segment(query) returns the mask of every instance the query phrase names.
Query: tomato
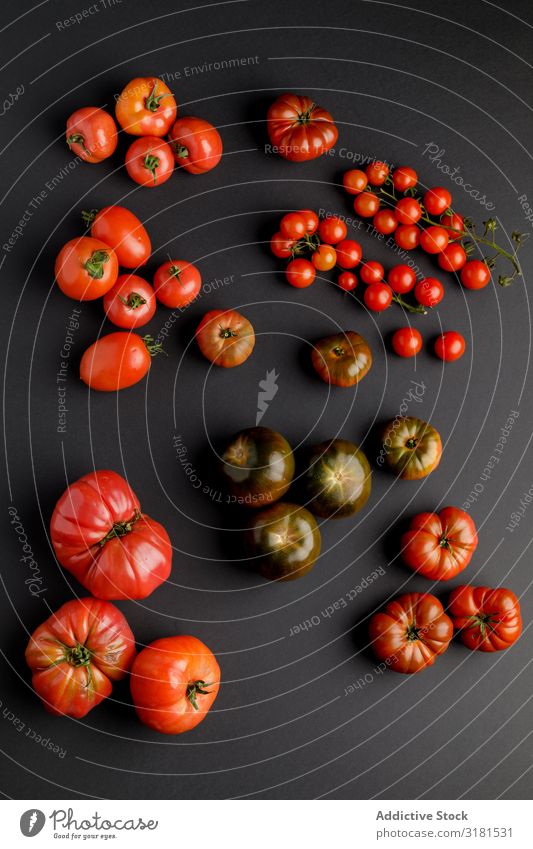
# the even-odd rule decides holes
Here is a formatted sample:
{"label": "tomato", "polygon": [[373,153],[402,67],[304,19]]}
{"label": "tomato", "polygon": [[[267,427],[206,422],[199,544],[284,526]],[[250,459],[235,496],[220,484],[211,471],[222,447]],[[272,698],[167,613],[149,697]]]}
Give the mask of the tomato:
{"label": "tomato", "polygon": [[374,312],[380,312],[385,310],[391,305],[393,293],[389,286],[383,283],[373,283],[366,288],[363,295],[364,302],[368,309]]}
{"label": "tomato", "polygon": [[287,281],[294,287],[299,288],[306,288],[314,282],[316,273],[313,263],[306,259],[298,258],[300,259],[294,259],[288,264],[285,272]]}
{"label": "tomato", "polygon": [[70,485],[57,502],[50,522],[50,537],[58,561],[66,569],[95,597],[103,599],[144,599],[167,579],[171,571],[172,547],[167,533],[163,526],[141,512],[139,500],[125,479],[113,471],[103,470],[89,473]]}
{"label": "tomato", "polygon": [[389,167],[383,161],[374,161],[366,167],[365,171],[370,184],[374,186],[380,186],[385,183],[389,174]]}
{"label": "tomato", "polygon": [[132,329],[143,326],[151,320],[156,311],[156,300],[153,288],[143,278],[130,274],[119,276],[114,287],[106,293],[103,299],[103,305],[107,318],[118,327]]}
{"label": "tomato", "polygon": [[377,196],[370,192],[364,192],[355,196],[354,205],[354,209],[356,213],[362,217],[372,217],[376,214],[380,207],[380,201]]}
{"label": "tomato", "polygon": [[407,190],[416,186],[418,181],[418,176],[415,170],[406,166],[400,166],[394,170],[392,177],[393,185],[395,190],[402,193],[406,192]]}
{"label": "tomato", "polygon": [[391,268],[387,275],[387,281],[394,293],[401,294],[405,294],[412,290],[416,283],[416,273],[412,268],[404,264],[400,264]]}
{"label": "tomato", "polygon": [[366,504],[371,492],[372,474],[370,465],[364,453],[353,443],[343,439],[334,439],[315,446],[309,451],[307,469],[303,477],[303,483],[306,495],[306,505],[311,512],[320,517],[332,519],[348,517],[354,515]]}
{"label": "tomato", "polygon": [[210,361],[216,365],[226,368],[232,368],[245,362],[252,353],[255,343],[255,334],[251,323],[242,315],[234,310],[212,310],[205,314],[195,333],[197,343],[202,354]]}
{"label": "tomato", "polygon": [[322,272],[331,270],[335,266],[337,259],[337,254],[335,249],[329,244],[321,243],[312,254],[311,261],[314,266],[317,270]]}
{"label": "tomato", "polygon": [[306,230],[307,234],[312,235],[317,231],[319,224],[319,218],[317,214],[312,210],[308,209],[303,209],[298,212],[306,221]]}
{"label": "tomato", "polygon": [[368,285],[381,282],[384,276],[384,268],[381,263],[374,261],[367,261],[360,267],[360,277],[363,282]]}
{"label": "tomato", "polygon": [[210,171],[218,165],[222,156],[223,147],[220,135],[215,127],[205,120],[197,117],[187,116],[178,119],[169,131],[169,141],[176,163],[187,172],[193,174],[202,174]]}
{"label": "tomato", "polygon": [[123,90],[116,101],[116,117],[119,124],[126,133],[138,136],[152,136],[161,137],[167,134],[176,118],[177,107],[176,102],[170,90],[164,82],[156,77],[134,78]]}
{"label": "tomato", "polygon": [[308,217],[299,212],[290,212],[283,216],[280,222],[280,232],[287,238],[296,240],[301,238],[307,233]]}
{"label": "tomato", "polygon": [[293,250],[296,244],[296,240],[294,239],[288,238],[280,232],[275,233],[270,242],[270,248],[273,255],[279,258],[287,258],[293,255]]}
{"label": "tomato", "polygon": [[80,598],[65,603],[33,632],[25,652],[26,661],[32,673],[32,686],[48,712],[55,715],[63,715],[80,719],[112,693],[112,682],[123,679],[127,675],[135,656],[135,639],[123,614],[111,603],[91,598]]}
{"label": "tomato", "polygon": [[62,247],[55,261],[55,278],[60,289],[67,296],[80,301],[89,301],[101,297],[115,285],[118,275],[118,263],[116,255],[112,248],[100,240],[89,237],[81,237],[70,240]]}
{"label": "tomato", "polygon": [[440,216],[449,208],[452,202],[452,195],[445,187],[435,187],[428,190],[423,197],[423,203],[426,210],[430,216]]}
{"label": "tomato", "polygon": [[459,359],[464,353],[466,345],[464,337],[459,333],[455,331],[446,331],[435,340],[434,346],[435,354],[444,361],[450,362]]}
{"label": "tomato", "polygon": [[448,230],[440,226],[434,226],[432,225],[421,231],[420,236],[420,245],[424,251],[430,254],[435,254],[440,253],[447,247],[449,240]]}
{"label": "tomato", "polygon": [[349,194],[358,194],[362,192],[366,189],[368,182],[368,177],[364,171],[357,169],[351,169],[343,173],[343,184],[345,191]]}
{"label": "tomato", "polygon": [[283,496],[289,488],[294,475],[295,463],[292,450],[286,439],[279,433],[269,428],[257,426],[239,432],[227,445],[220,456],[219,469],[224,488],[228,494],[228,502],[255,508],[264,507],[266,502],[274,502]]}
{"label": "tomato", "polygon": [[125,162],[127,172],[134,181],[140,185],[151,188],[161,185],[171,177],[174,169],[174,160],[171,148],[165,141],[154,136],[147,136],[138,139],[131,144],[126,153]]}
{"label": "tomato", "polygon": [[208,647],[197,638],[190,636],[172,636],[158,639],[147,646],[137,655],[131,671],[130,687],[135,710],[140,721],[155,731],[166,734],[178,734],[191,730],[204,720],[217,696],[220,687],[221,673],[217,660]]}
{"label": "tomato", "polygon": [[196,266],[184,260],[170,259],[159,267],[155,273],[153,283],[157,300],[165,306],[173,309],[186,307],[197,297],[201,289],[202,281],[200,272]]}
{"label": "tomato", "polygon": [[413,517],[408,530],[401,536],[401,556],[406,565],[416,572],[431,580],[438,581],[452,579],[467,567],[479,542],[475,525],[468,513],[456,507],[446,507],[438,513],[421,513]]}
{"label": "tomato", "polygon": [[457,213],[449,214],[449,210],[440,217],[441,224],[448,232],[450,241],[454,240],[458,240],[464,237],[465,233],[465,225],[463,217]]}
{"label": "tomato", "polygon": [[387,235],[392,233],[398,227],[398,221],[393,211],[389,209],[380,209],[373,218],[373,225],[376,231],[379,233]]}
{"label": "tomato", "polygon": [[347,233],[347,228],[345,223],[339,218],[335,216],[331,216],[320,221],[318,232],[320,239],[324,242],[330,245],[334,245],[346,239]]}
{"label": "tomato", "polygon": [[82,216],[85,224],[90,227],[91,236],[104,242],[115,251],[119,265],[128,269],[133,269],[145,264],[151,256],[151,243],[147,232],[141,222],[134,214],[124,207],[115,205],[106,207],[98,210],[83,211]]}
{"label": "tomato", "polygon": [[320,339],[314,346],[311,353],[312,365],[317,373],[325,383],[346,387],[355,385],[367,374],[372,364],[372,355],[369,345],[360,334],[352,331],[348,331]]}
{"label": "tomato", "polygon": [[481,586],[467,586],[463,585],[454,589],[449,597],[448,607],[455,629],[459,631],[462,642],[470,649],[488,652],[493,652],[507,649],[518,640],[522,632],[522,624],[519,600],[511,590],[504,588],[492,588]]}
{"label": "tomato", "polygon": [[312,569],[320,553],[321,543],[320,531],[313,516],[307,509],[291,503],[279,502],[255,514],[244,536],[245,548],[249,557],[253,559],[263,577],[270,580],[288,581],[300,578]]}
{"label": "tomato", "polygon": [[417,480],[430,474],[439,464],[442,453],[442,443],[438,431],[431,425],[415,417],[404,417],[398,416],[386,425],[382,433],[382,448],[378,462],[385,463],[401,478],[407,480]]}
{"label": "tomato", "polygon": [[360,263],[362,256],[362,249],[359,243],[350,239],[345,239],[336,244],[336,259],[337,265],[344,269],[350,269],[356,266]]}
{"label": "tomato", "polygon": [[286,93],[277,98],[270,106],[267,115],[267,128],[270,141],[282,157],[294,162],[300,162],[315,159],[331,149],[337,141],[338,131],[330,113],[318,106],[309,97]]}
{"label": "tomato", "polygon": [[414,225],[420,220],[422,213],[421,206],[415,198],[408,197],[400,199],[396,204],[394,214],[399,224],[406,225]]}
{"label": "tomato", "polygon": [[90,388],[101,391],[115,391],[132,386],[141,380],[150,369],[152,356],[162,351],[161,345],[154,342],[151,336],[141,337],[134,333],[122,331],[109,334],[100,338],[89,347],[82,356],[80,364],[80,378]]}
{"label": "tomato", "polygon": [[418,247],[420,238],[420,231],[417,225],[401,225],[396,230],[394,234],[394,238],[397,245],[404,250],[412,250]]}
{"label": "tomato", "polygon": [[404,327],[395,331],[391,341],[392,347],[396,354],[404,358],[412,357],[419,353],[422,347],[423,340],[421,334],[416,328],[410,327]]}
{"label": "tomato", "polygon": [[98,163],[110,157],[115,151],[118,141],[117,127],[112,117],[105,111],[97,107],[85,107],[75,111],[68,119],[66,127],[66,141],[72,152],[88,163]]}
{"label": "tomato", "polygon": [[486,263],[479,260],[474,259],[468,261],[463,267],[460,273],[460,279],[463,286],[468,289],[473,290],[478,290],[487,286],[491,278],[491,273]]}
{"label": "tomato", "polygon": [[432,594],[409,593],[398,596],[387,604],[383,610],[373,615],[370,621],[369,630],[370,641],[377,658],[394,671],[409,674],[421,671],[433,664],[438,656],[446,651],[453,635],[453,627],[451,619],[447,616],[440,601]]}
{"label": "tomato", "polygon": [[443,270],[451,272],[459,270],[464,266],[467,260],[467,256],[464,249],[461,245],[452,242],[446,246],[442,252],[438,256],[438,264]]}
{"label": "tomato", "polygon": [[414,295],[417,301],[424,306],[432,308],[439,304],[442,300],[444,296],[444,288],[438,279],[427,277],[419,281],[415,286],[414,291]]}
{"label": "tomato", "polygon": [[[337,281],[337,285],[345,292],[349,292],[356,288],[358,283],[357,276],[353,273],[348,271],[344,271],[339,274]],[[338,263],[339,265],[342,263]]]}

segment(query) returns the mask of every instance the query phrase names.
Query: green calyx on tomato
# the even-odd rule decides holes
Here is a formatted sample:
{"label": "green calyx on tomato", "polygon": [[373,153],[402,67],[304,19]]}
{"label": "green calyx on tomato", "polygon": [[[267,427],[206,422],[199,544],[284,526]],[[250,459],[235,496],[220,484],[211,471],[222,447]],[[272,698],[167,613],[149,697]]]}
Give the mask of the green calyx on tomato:
{"label": "green calyx on tomato", "polygon": [[160,101],[165,97],[165,93],[156,96],[157,84],[158,83],[154,83],[153,87],[149,95],[145,99],[145,105],[148,110],[152,112],[156,112],[160,107]]}
{"label": "green calyx on tomato", "polygon": [[315,514],[322,518],[342,518],[352,516],[361,509],[369,498],[371,490],[372,475],[370,465],[365,455],[355,444],[343,439],[335,439],[320,444],[311,449],[308,468],[304,476],[304,485],[309,502],[307,506]]}
{"label": "green calyx on tomato", "polygon": [[139,293],[135,292],[131,292],[126,299],[120,295],[118,296],[121,302],[129,309],[133,310],[147,303],[146,299],[142,297]]}
{"label": "green calyx on tomato", "polygon": [[138,511],[135,512],[130,520],[115,523],[103,539],[100,540],[99,545],[102,546],[112,539],[122,537],[131,532],[135,524],[139,519],[142,514]]}
{"label": "green calyx on tomato", "polygon": [[66,140],[70,149],[73,144],[79,144],[82,148],[85,153],[90,157],[91,153],[87,148],[85,144],[85,139],[83,135],[78,133],[75,133],[68,136]]}
{"label": "green calyx on tomato", "polygon": [[189,151],[187,147],[181,143],[177,141],[171,141],[170,145],[176,157],[181,158],[187,158],[189,155]]}
{"label": "green calyx on tomato", "polygon": [[141,338],[142,339],[150,356],[152,357],[156,356],[161,353],[165,353],[162,342],[157,342],[151,335],[147,334]]}
{"label": "green calyx on tomato", "polygon": [[212,682],[206,682],[202,680],[197,680],[188,684],[186,690],[186,695],[195,711],[200,710],[197,701],[197,697],[199,694],[204,695],[209,695],[211,691],[210,691],[205,688],[212,686]]}
{"label": "green calyx on tomato", "polygon": [[65,656],[66,661],[72,666],[76,667],[87,666],[91,663],[92,657],[91,651],[84,645],[77,643],[76,646],[68,648],[66,651]]}
{"label": "green calyx on tomato", "polygon": [[378,462],[387,464],[401,479],[414,480],[425,477],[437,467],[440,461],[442,453],[442,445],[440,434],[432,425],[414,417],[397,417],[385,426],[382,437],[382,450]]}
{"label": "green calyx on tomato", "polygon": [[82,210],[81,215],[82,220],[88,229],[91,227],[94,221],[99,210],[95,209],[89,210]]}
{"label": "green calyx on tomato", "polygon": [[297,119],[297,123],[303,125],[309,124],[312,119],[312,114],[316,107],[314,101],[307,109],[299,114]]}
{"label": "green calyx on tomato", "polygon": [[232,502],[254,508],[262,507],[281,498],[288,490],[294,476],[295,464],[292,450],[286,439],[279,433],[269,428],[256,426],[239,432],[230,442],[222,452],[219,468],[224,487],[230,495]]}
{"label": "green calyx on tomato", "polygon": [[102,279],[104,272],[104,266],[109,260],[109,253],[102,250],[96,250],[91,255],[89,259],[84,263],[84,268],[92,279]]}
{"label": "green calyx on tomato", "polygon": [[144,167],[152,174],[155,185],[157,182],[157,178],[156,171],[160,164],[160,159],[155,154],[147,153],[143,161]]}

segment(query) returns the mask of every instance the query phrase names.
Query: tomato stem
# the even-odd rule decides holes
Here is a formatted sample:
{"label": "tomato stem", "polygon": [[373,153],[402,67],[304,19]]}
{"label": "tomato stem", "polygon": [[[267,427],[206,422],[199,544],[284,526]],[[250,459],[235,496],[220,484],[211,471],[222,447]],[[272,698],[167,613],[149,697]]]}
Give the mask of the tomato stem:
{"label": "tomato stem", "polygon": [[139,293],[135,292],[130,292],[127,298],[125,298],[120,295],[118,296],[120,301],[129,309],[133,310],[138,308],[138,307],[147,303],[146,299],[142,297]]}
{"label": "tomato stem", "polygon": [[145,345],[151,357],[153,357],[161,353],[167,354],[166,353],[161,342],[157,342],[151,335],[147,334],[142,338]]}
{"label": "tomato stem", "polygon": [[70,149],[72,149],[72,144],[79,144],[82,148],[86,155],[91,156],[91,153],[85,145],[85,140],[83,135],[78,133],[73,133],[67,137],[66,141]]}
{"label": "tomato stem", "polygon": [[75,647],[68,648],[66,652],[66,659],[69,664],[75,667],[87,666],[91,663],[92,654],[87,647],[79,643],[77,643]]}
{"label": "tomato stem", "polygon": [[166,94],[156,95],[157,83],[154,83],[153,87],[150,93],[146,99],[145,97],[145,105],[148,110],[152,112],[156,112],[160,107],[160,101]]}
{"label": "tomato stem", "polygon": [[101,250],[97,250],[92,253],[90,257],[83,266],[91,278],[96,279],[102,279],[104,272],[104,266],[109,260],[109,252]]}
{"label": "tomato stem", "polygon": [[315,103],[312,103],[310,107],[306,110],[298,114],[297,123],[303,125],[310,123],[312,114],[316,107]]}
{"label": "tomato stem", "polygon": [[160,163],[160,159],[155,155],[149,152],[148,152],[144,159],[143,163],[145,168],[152,174],[155,186],[157,182],[156,171]]}
{"label": "tomato stem", "polygon": [[392,297],[392,301],[400,306],[404,309],[412,313],[426,315],[427,311],[422,304],[415,306],[403,299],[399,294],[393,293]]}
{"label": "tomato stem", "polygon": [[91,227],[97,214],[99,210],[95,209],[89,210],[82,210],[81,214],[82,220],[86,227],[89,228]]}
{"label": "tomato stem", "polygon": [[174,141],[170,143],[173,150],[175,154],[178,158],[185,158],[189,156],[189,151],[187,147],[178,141]]}
{"label": "tomato stem", "polygon": [[197,695],[200,694],[205,695],[212,692],[204,688],[206,688],[213,685],[213,682],[206,682],[202,680],[198,680],[188,683],[186,691],[186,695],[194,709],[194,710],[200,710],[197,702]]}
{"label": "tomato stem", "polygon": [[226,339],[237,336],[237,333],[235,332],[230,328],[220,328],[220,338]]}
{"label": "tomato stem", "polygon": [[102,546],[107,542],[115,538],[119,538],[131,532],[135,523],[137,522],[141,515],[139,511],[135,511],[131,519],[121,522],[115,523],[105,537],[99,541],[99,545]]}

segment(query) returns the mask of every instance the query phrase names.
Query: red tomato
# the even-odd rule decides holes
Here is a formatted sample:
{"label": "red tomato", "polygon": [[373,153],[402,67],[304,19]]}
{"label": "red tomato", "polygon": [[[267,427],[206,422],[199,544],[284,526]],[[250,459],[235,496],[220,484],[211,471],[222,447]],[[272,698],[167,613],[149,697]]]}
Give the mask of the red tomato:
{"label": "red tomato", "polygon": [[383,280],[384,274],[384,268],[382,264],[376,261],[368,261],[363,263],[359,271],[361,280],[367,285],[379,283]]}
{"label": "red tomato", "polygon": [[90,163],[98,163],[110,157],[115,151],[118,141],[117,127],[112,117],[103,110],[97,107],[85,107],[76,111],[68,118],[66,128],[66,141],[70,149],[83,160]]}
{"label": "red tomato", "polygon": [[359,243],[350,239],[346,239],[336,244],[337,263],[341,268],[348,269],[355,267],[360,263],[362,256],[362,249]]}
{"label": "red tomato", "polygon": [[155,273],[153,283],[157,300],[165,306],[173,309],[187,307],[198,295],[202,286],[201,274],[195,265],[184,260],[170,259],[159,267]]}
{"label": "red tomato", "polygon": [[408,674],[418,672],[432,665],[438,656],[446,651],[453,635],[453,627],[451,619],[447,616],[440,601],[433,594],[409,593],[399,596],[387,604],[383,610],[373,615],[370,621],[369,633],[374,652],[379,660],[383,661],[394,671]]}
{"label": "red tomato", "polygon": [[334,245],[344,240],[347,234],[347,228],[345,223],[339,218],[335,216],[331,216],[322,220],[319,225],[318,232],[320,239],[324,242],[330,245]]}
{"label": "red tomato", "polygon": [[68,602],[63,605],[33,632],[25,652],[26,661],[32,672],[32,686],[48,712],[55,715],[64,715],[80,719],[112,693],[112,682],[120,680],[127,675],[135,656],[135,643],[133,634],[123,614],[111,603],[90,598],[80,598]]}
{"label": "red tomato", "polygon": [[120,328],[133,329],[146,325],[152,318],[156,309],[156,300],[153,288],[143,278],[130,274],[119,276],[114,287],[106,293],[103,299],[103,307],[108,319]]}
{"label": "red tomato", "polygon": [[337,141],[338,131],[331,115],[309,97],[286,93],[277,98],[270,106],[267,116],[267,128],[270,141],[282,157],[294,162],[301,162],[317,158],[332,148]]}
{"label": "red tomato", "polygon": [[398,225],[398,221],[392,210],[388,209],[382,209],[376,213],[373,219],[373,227],[380,233],[387,235],[395,231]]}
{"label": "red tomato", "polygon": [[460,240],[465,234],[465,226],[463,217],[457,213],[447,214],[449,213],[444,213],[441,217],[441,224],[448,232],[450,241]]}
{"label": "red tomato", "polygon": [[82,356],[80,364],[80,378],[88,387],[101,391],[115,391],[132,386],[141,380],[149,371],[151,364],[151,357],[162,351],[161,345],[154,342],[151,336],[141,337],[134,333],[122,331],[109,334],[100,338],[89,347]]}
{"label": "red tomato", "polygon": [[464,266],[467,260],[467,256],[463,247],[459,244],[452,242],[446,246],[442,252],[438,256],[438,264],[443,270],[451,272],[459,270]]}
{"label": "red tomato", "polygon": [[339,287],[343,290],[347,292],[351,291],[356,288],[358,281],[356,276],[353,272],[345,271],[339,274],[337,282]]}
{"label": "red tomato", "polygon": [[416,187],[418,180],[418,176],[415,170],[406,166],[400,166],[393,171],[392,178],[394,187],[396,191],[403,193],[408,189]]}
{"label": "red tomato", "polygon": [[287,238],[296,240],[301,238],[307,233],[307,216],[306,216],[299,212],[290,212],[285,214],[280,221],[280,232]]}
{"label": "red tomato", "polygon": [[419,331],[412,327],[404,327],[395,331],[392,337],[391,343],[395,353],[402,357],[412,357],[419,353],[422,347],[422,337]]}
{"label": "red tomato", "polygon": [[288,238],[280,232],[275,233],[270,242],[270,248],[273,255],[279,258],[287,258],[292,256],[292,250],[296,243],[295,239]]}
{"label": "red tomato", "polygon": [[143,649],[136,658],[131,671],[131,691],[134,704],[139,719],[150,728],[163,734],[178,734],[192,729],[205,719],[219,691],[221,674],[219,666],[212,652],[197,638],[189,636],[172,636],[158,639]]}
{"label": "red tomato", "polygon": [[354,209],[356,213],[362,217],[372,217],[376,214],[380,207],[380,201],[377,196],[370,192],[364,192],[355,196],[354,205]]}
{"label": "red tomato", "polygon": [[519,600],[512,591],[504,588],[492,588],[480,586],[463,586],[454,589],[450,595],[448,607],[455,628],[459,631],[462,642],[470,649],[488,652],[493,652],[507,649],[518,640],[522,632],[522,624]]}
{"label": "red tomato", "polygon": [[434,307],[441,302],[444,296],[444,288],[440,282],[436,278],[427,277],[418,282],[414,289],[414,294],[416,301],[426,307]]}
{"label": "red tomato", "polygon": [[58,561],[66,569],[95,597],[103,599],[145,599],[168,578],[171,570],[172,548],[168,535],[163,526],[141,512],[139,501],[126,480],[113,471],[103,470],[89,473],[70,485],[57,502],[51,519],[50,530],[51,541]]}
{"label": "red tomato", "polygon": [[423,203],[429,215],[434,216],[440,216],[449,208],[452,202],[452,195],[445,187],[435,187],[430,189],[424,194]]}
{"label": "red tomato", "polygon": [[167,134],[175,120],[177,108],[175,99],[166,84],[156,77],[134,78],[123,90],[117,100],[116,107],[116,117],[119,124],[126,133],[138,136],[152,136],[161,137]]}
{"label": "red tomato", "polygon": [[444,361],[454,361],[460,358],[464,353],[466,345],[464,337],[460,333],[453,331],[448,331],[438,336],[434,345],[435,354]]}
{"label": "red tomato", "polygon": [[308,209],[303,209],[299,211],[299,215],[303,216],[306,222],[306,232],[310,235],[314,234],[317,230],[319,225],[319,218],[317,214],[312,210]]}
{"label": "red tomato", "polygon": [[322,243],[317,248],[312,255],[311,260],[315,268],[319,271],[329,271],[335,266],[337,259],[337,254],[335,248],[328,244]]}
{"label": "red tomato", "polygon": [[204,119],[189,116],[180,118],[175,122],[169,132],[169,141],[176,163],[186,171],[192,174],[199,174],[208,172],[218,165],[222,156],[223,147],[221,138],[216,128]]}
{"label": "red tomato", "polygon": [[479,260],[474,259],[468,261],[463,267],[460,273],[460,279],[463,286],[468,289],[473,290],[477,290],[487,286],[491,278],[491,273],[486,263]]}
{"label": "red tomato", "polygon": [[397,245],[404,250],[413,250],[419,245],[420,233],[418,226],[414,225],[401,225],[396,230],[394,234],[394,238]]}
{"label": "red tomato", "polygon": [[81,237],[71,240],[64,245],[57,257],[55,263],[55,278],[60,289],[67,296],[80,301],[87,301],[96,299],[102,296],[115,285],[118,274],[118,263],[116,255],[111,247],[99,240],[89,237]]}
{"label": "red tomato", "polygon": [[384,184],[389,174],[389,167],[383,161],[375,161],[368,165],[365,170],[369,183],[374,186],[380,186]]}
{"label": "red tomato", "polygon": [[367,286],[364,292],[364,301],[369,310],[376,312],[380,312],[385,310],[391,305],[393,293],[389,286],[383,283],[374,283]]}
{"label": "red tomato", "polygon": [[446,507],[438,513],[421,513],[413,517],[408,531],[401,536],[401,553],[403,561],[414,571],[431,580],[437,581],[450,580],[464,570],[470,561],[478,543],[478,538],[475,524],[467,512],[455,507]]}
{"label": "red tomato", "polygon": [[151,256],[151,243],[147,232],[141,222],[134,214],[124,207],[114,205],[82,213],[84,223],[91,228],[91,236],[104,242],[115,251],[119,265],[125,268],[132,269],[145,264]]}
{"label": "red tomato", "polygon": [[368,178],[364,171],[357,169],[351,169],[343,173],[343,184],[344,188],[348,194],[358,194],[364,191],[368,184]]}
{"label": "red tomato", "polygon": [[410,197],[406,197],[397,202],[395,208],[395,215],[398,222],[403,225],[413,225],[417,223],[421,217],[422,213],[422,210],[420,205],[416,199]]}
{"label": "red tomato", "polygon": [[174,169],[174,160],[171,148],[165,141],[154,136],[147,136],[134,141],[126,153],[125,162],[127,172],[134,181],[140,185],[151,188],[161,185],[171,177]]}
{"label": "red tomato", "polygon": [[213,310],[205,314],[195,333],[197,343],[202,354],[215,365],[227,368],[235,367],[245,362],[252,353],[255,343],[255,336],[253,327],[249,321],[237,311],[231,310]]}
{"label": "red tomato", "polygon": [[298,258],[293,260],[288,264],[285,272],[287,281],[294,287],[299,288],[306,288],[314,282],[316,274],[314,265],[307,259]]}
{"label": "red tomato", "polygon": [[430,226],[420,232],[420,245],[427,253],[432,254],[440,253],[447,247],[449,240],[448,231],[444,228],[440,226]]}
{"label": "red tomato", "polygon": [[387,281],[393,292],[400,294],[404,294],[412,290],[416,283],[416,274],[412,268],[404,264],[399,264],[391,268],[387,275]]}

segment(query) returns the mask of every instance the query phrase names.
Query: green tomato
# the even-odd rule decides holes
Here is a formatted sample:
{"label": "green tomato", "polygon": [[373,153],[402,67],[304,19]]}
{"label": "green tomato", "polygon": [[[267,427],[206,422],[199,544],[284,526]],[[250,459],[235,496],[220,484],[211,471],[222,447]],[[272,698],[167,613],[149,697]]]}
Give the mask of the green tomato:
{"label": "green tomato", "polygon": [[283,502],[268,507],[255,515],[245,533],[245,545],[248,555],[255,559],[261,573],[266,579],[284,581],[293,580],[301,577],[311,570],[319,556],[321,545],[321,535],[315,519],[309,511],[298,505]]}
{"label": "green tomato", "polygon": [[286,439],[280,433],[265,427],[254,427],[242,431],[236,435],[226,447],[221,456],[219,467],[224,487],[228,493],[230,502],[254,508],[259,508],[277,500],[285,494],[291,483],[294,475],[295,465],[292,449]]}
{"label": "green tomato", "polygon": [[308,500],[307,505],[312,512],[321,518],[341,518],[351,516],[361,509],[367,501],[371,491],[372,474],[370,465],[365,455],[355,444],[343,439],[335,439],[315,446],[311,449],[308,468],[304,476],[304,483]]}
{"label": "green tomato", "polygon": [[397,417],[385,426],[382,435],[382,447],[378,460],[379,464],[386,463],[401,479],[412,480],[420,479],[431,473],[439,464],[442,453],[442,445],[441,438],[437,430],[431,425],[415,417]]}

